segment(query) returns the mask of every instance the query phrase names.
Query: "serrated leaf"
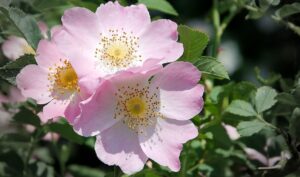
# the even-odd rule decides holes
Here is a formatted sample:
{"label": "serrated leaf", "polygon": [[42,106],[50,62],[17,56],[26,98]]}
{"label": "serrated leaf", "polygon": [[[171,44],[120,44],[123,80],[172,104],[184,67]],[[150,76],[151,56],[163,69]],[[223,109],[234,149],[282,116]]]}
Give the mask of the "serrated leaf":
{"label": "serrated leaf", "polygon": [[18,113],[13,116],[13,120],[15,120],[17,122],[24,124],[28,124],[32,125],[36,127],[39,127],[40,125],[40,121],[39,117],[30,110],[29,110],[25,108],[21,108],[21,109]]}
{"label": "serrated leaf", "polygon": [[55,132],[61,135],[62,137],[67,139],[78,144],[83,144],[85,142],[85,138],[81,136],[74,132],[73,128],[66,122],[56,122],[49,125],[48,126],[48,130],[51,132]]}
{"label": "serrated leaf", "polygon": [[0,77],[5,80],[14,85],[16,85],[16,83],[15,79],[17,75],[23,67],[24,68],[26,65],[31,64],[36,64],[34,57],[31,55],[25,55],[20,58],[14,61],[12,61],[8,63],[2,67],[0,67]]}
{"label": "serrated leaf", "polygon": [[36,21],[32,16],[25,14],[22,10],[12,7],[7,6],[7,5],[0,2],[0,10],[14,25],[25,39],[26,39],[28,43],[32,48],[36,49],[38,43],[42,36]]}
{"label": "serrated leaf", "polygon": [[200,70],[204,77],[207,77],[219,79],[229,79],[229,76],[225,68],[221,63],[221,62],[216,59],[212,57],[206,56],[202,56],[193,63],[196,67]]}
{"label": "serrated leaf", "polygon": [[245,101],[241,100],[235,100],[227,107],[226,111],[233,114],[246,117],[250,117],[257,116],[257,112],[256,112],[251,104]]}
{"label": "serrated leaf", "polygon": [[263,129],[265,125],[264,123],[258,120],[254,120],[252,121],[248,121],[240,122],[237,127],[237,129],[240,135],[243,136],[250,136],[256,133],[257,133]]}
{"label": "serrated leaf", "polygon": [[138,0],[138,3],[146,4],[147,8],[154,10],[160,11],[165,13],[168,14],[176,16],[178,16],[178,13],[176,11],[168,1],[164,0]]}
{"label": "serrated leaf", "polygon": [[209,39],[208,35],[205,33],[189,27],[184,25],[180,25],[178,28],[179,35],[180,37],[180,42],[183,43],[184,47],[184,52],[180,59],[183,60],[192,62],[193,61],[201,56],[208,43]]}
{"label": "serrated leaf", "polygon": [[256,111],[257,109],[258,113],[261,113],[271,108],[277,101],[275,98],[277,96],[277,92],[272,88],[267,86],[263,86],[258,89],[255,96],[255,101]]}
{"label": "serrated leaf", "polygon": [[294,14],[300,13],[300,3],[296,2],[295,3],[289,4],[287,4],[283,6],[275,12],[276,16],[281,17],[279,18],[284,18]]}
{"label": "serrated leaf", "polygon": [[73,176],[76,177],[104,177],[105,175],[106,174],[102,171],[98,169],[92,168],[86,166],[76,165],[70,165],[68,168],[68,169]]}

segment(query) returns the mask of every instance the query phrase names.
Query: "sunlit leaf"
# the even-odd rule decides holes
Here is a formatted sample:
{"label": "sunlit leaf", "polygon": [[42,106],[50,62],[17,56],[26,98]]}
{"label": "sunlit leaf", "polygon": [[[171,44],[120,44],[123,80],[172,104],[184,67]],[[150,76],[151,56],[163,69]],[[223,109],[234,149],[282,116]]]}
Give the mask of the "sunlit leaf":
{"label": "sunlit leaf", "polygon": [[138,3],[146,4],[147,8],[154,10],[160,11],[171,15],[177,16],[179,14],[176,11],[168,1],[164,0],[138,0]]}

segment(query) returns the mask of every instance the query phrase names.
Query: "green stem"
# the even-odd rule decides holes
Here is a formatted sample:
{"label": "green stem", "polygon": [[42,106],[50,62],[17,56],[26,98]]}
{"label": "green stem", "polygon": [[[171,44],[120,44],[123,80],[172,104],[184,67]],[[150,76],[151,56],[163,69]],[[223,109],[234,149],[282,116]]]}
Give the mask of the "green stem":
{"label": "green stem", "polygon": [[28,167],[30,159],[34,150],[35,146],[39,140],[39,137],[43,131],[43,128],[42,127],[38,127],[36,131],[34,136],[32,137],[31,138],[28,151],[25,159],[24,170],[25,176],[29,174]]}
{"label": "green stem", "polygon": [[218,51],[219,46],[221,38],[220,29],[220,15],[218,9],[218,0],[213,0],[212,12],[212,16],[214,31],[215,34],[214,37],[212,52],[212,55],[213,57],[217,57]]}
{"label": "green stem", "polygon": [[262,116],[260,115],[257,116],[258,120],[259,120],[271,128],[279,132],[280,132],[280,129],[279,129],[275,126],[264,120]]}

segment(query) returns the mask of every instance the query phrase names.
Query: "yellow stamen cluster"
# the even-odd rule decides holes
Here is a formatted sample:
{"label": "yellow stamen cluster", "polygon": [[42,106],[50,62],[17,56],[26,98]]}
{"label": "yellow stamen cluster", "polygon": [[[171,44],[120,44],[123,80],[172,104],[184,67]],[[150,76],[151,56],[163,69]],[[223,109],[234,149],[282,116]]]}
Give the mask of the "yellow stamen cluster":
{"label": "yellow stamen cluster", "polygon": [[26,44],[23,48],[23,52],[26,54],[30,54],[35,55],[36,54],[34,50],[31,46],[27,44],[27,46]]}
{"label": "yellow stamen cluster", "polygon": [[99,46],[96,50],[95,53],[95,57],[100,61],[98,62],[107,67],[119,70],[125,68],[129,67],[132,63],[137,61],[141,61],[141,56],[137,54],[139,53],[137,51],[139,47],[138,42],[139,38],[134,36],[133,33],[127,33],[123,29],[119,30],[109,30],[109,33],[105,35],[101,33],[100,32],[100,37]]}
{"label": "yellow stamen cluster", "polygon": [[129,128],[137,133],[143,133],[143,128],[141,127],[146,127],[154,123],[158,117],[163,117],[158,111],[160,106],[159,98],[158,89],[157,87],[155,91],[149,92],[149,86],[142,87],[137,84],[133,86],[122,86],[115,95],[117,98],[117,106],[114,117],[116,119],[123,119],[123,123],[127,125]]}
{"label": "yellow stamen cluster", "polygon": [[56,65],[52,68],[53,67],[49,68],[48,79],[50,81],[49,90],[52,94],[52,95],[55,99],[59,99],[60,96],[62,96],[67,93],[79,92],[80,90],[78,84],[78,78],[76,73],[70,63],[66,60],[59,60],[61,61],[61,65]]}

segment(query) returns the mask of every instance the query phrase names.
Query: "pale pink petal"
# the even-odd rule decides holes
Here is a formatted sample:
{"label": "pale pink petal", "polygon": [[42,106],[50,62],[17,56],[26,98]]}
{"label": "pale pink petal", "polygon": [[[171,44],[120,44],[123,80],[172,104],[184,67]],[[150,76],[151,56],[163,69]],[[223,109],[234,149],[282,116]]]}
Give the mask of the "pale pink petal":
{"label": "pale pink petal", "polygon": [[43,120],[46,122],[51,119],[59,118],[60,117],[64,117],[64,114],[65,110],[69,103],[68,101],[59,101],[53,100],[43,107]]}
{"label": "pale pink petal", "polygon": [[57,32],[61,30],[62,30],[62,26],[60,25],[56,25],[52,27],[50,31],[51,36],[52,36]]}
{"label": "pale pink petal", "polygon": [[108,165],[115,165],[120,166],[123,172],[129,175],[142,170],[147,159],[147,157],[142,150],[140,146],[137,134],[131,130],[125,125],[120,121],[113,126],[107,129],[97,136],[97,140],[95,144],[95,150],[99,159],[103,162]]}
{"label": "pale pink petal", "polygon": [[245,148],[244,150],[246,153],[249,159],[258,161],[259,162],[265,165],[268,165],[268,160],[265,155],[264,155],[256,150],[251,148]]}
{"label": "pale pink petal", "polygon": [[38,65],[43,68],[47,70],[50,68],[48,67],[53,67],[55,64],[60,63],[60,60],[64,60],[66,59],[58,49],[56,45],[53,43],[47,40],[41,40],[38,45],[36,59]]}
{"label": "pale pink petal", "polygon": [[80,39],[85,45],[90,43],[97,44],[99,39],[100,29],[100,24],[103,23],[99,19],[96,14],[85,8],[84,8],[75,7],[70,9],[66,10],[62,18],[62,23],[65,29],[72,35],[76,38]]}
{"label": "pale pink petal", "polygon": [[150,16],[148,11],[144,4],[134,5],[133,5],[126,7],[122,7],[117,1],[115,2],[109,2],[105,4],[101,4],[99,8],[97,9],[96,13],[98,16],[100,21],[104,32],[110,30],[122,29],[127,32],[133,32],[135,35],[139,35],[151,22]]}
{"label": "pale pink petal", "polygon": [[2,49],[3,53],[8,59],[15,60],[24,55],[25,54],[24,47],[28,45],[28,44],[25,39],[24,39],[20,37],[14,36],[10,36],[2,45]]}
{"label": "pale pink petal", "polygon": [[237,128],[236,128],[232,126],[227,124],[223,124],[223,126],[225,129],[230,139],[234,141],[235,140],[239,139],[240,138],[240,134],[238,133]]}
{"label": "pale pink petal", "polygon": [[74,124],[74,128],[77,133],[83,136],[93,136],[98,134],[106,129],[110,127],[118,121],[114,119],[114,112],[116,108],[116,100],[114,96],[114,89],[111,84],[107,80],[101,84],[97,90],[94,95],[93,95],[88,99],[80,104],[81,111],[80,115]]}
{"label": "pale pink petal", "polygon": [[171,91],[178,91],[187,89],[191,89],[193,87],[198,83],[200,79],[200,75],[201,75],[198,69],[190,63],[188,62],[175,62],[168,65],[159,73],[154,77],[152,82],[155,86],[159,86],[161,89]]}
{"label": "pale pink petal", "polygon": [[80,115],[81,110],[79,105],[81,101],[83,101],[81,97],[78,95],[76,95],[68,105],[65,110],[64,113],[65,118],[67,119],[70,124],[73,124],[75,119],[76,119],[76,117]]}
{"label": "pale pink petal", "polygon": [[18,88],[21,90],[22,95],[28,98],[29,97],[34,99],[40,104],[44,104],[48,102],[52,99],[50,96],[47,85],[49,84],[48,77],[46,71],[41,69],[41,68],[36,65],[27,65],[26,67],[22,69],[20,73],[17,75],[16,80]]}
{"label": "pale pink petal", "polygon": [[182,144],[189,140],[194,138],[198,135],[198,131],[191,121],[188,120],[184,121],[173,120],[167,118],[163,119],[159,118],[155,125],[147,127],[144,133],[139,134],[139,138],[142,149],[147,156],[151,159],[164,166],[168,166],[171,170],[176,172],[180,170],[180,162],[179,158],[182,148]]}
{"label": "pale pink petal", "polygon": [[[59,49],[66,57],[71,63],[76,72],[79,77],[85,76],[90,74],[100,72],[96,70],[95,64],[94,55],[96,48],[96,44],[86,44],[69,33],[66,29],[62,28],[62,29],[57,31],[53,34],[52,39]],[[80,34],[80,36],[85,36],[81,34]]]}
{"label": "pale pink petal", "polygon": [[161,110],[160,111],[163,115],[172,119],[183,120],[185,120],[190,119],[198,114],[199,114],[203,107],[203,99],[202,97],[204,89],[202,85],[198,85],[193,88],[188,90],[180,91],[168,91],[160,89]]}
{"label": "pale pink petal", "polygon": [[177,28],[177,24],[169,20],[158,20],[153,22],[149,26],[143,33],[140,37],[140,41],[139,42],[142,58],[149,59],[158,59],[159,64],[160,63],[165,63],[174,61],[178,59],[183,53],[183,45],[180,43],[176,42],[177,40],[178,35]]}
{"label": "pale pink petal", "polygon": [[38,24],[38,26],[42,35],[44,39],[48,39],[48,33],[47,35],[48,31],[48,27],[47,24],[42,21],[39,21]]}
{"label": "pale pink petal", "polygon": [[9,101],[12,102],[22,102],[26,100],[26,99],[22,94],[20,90],[16,87],[10,87],[9,92]]}

